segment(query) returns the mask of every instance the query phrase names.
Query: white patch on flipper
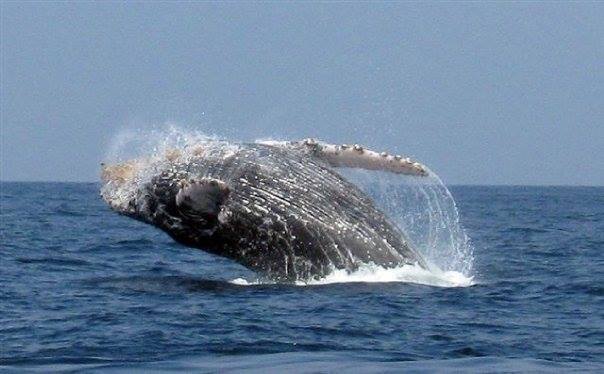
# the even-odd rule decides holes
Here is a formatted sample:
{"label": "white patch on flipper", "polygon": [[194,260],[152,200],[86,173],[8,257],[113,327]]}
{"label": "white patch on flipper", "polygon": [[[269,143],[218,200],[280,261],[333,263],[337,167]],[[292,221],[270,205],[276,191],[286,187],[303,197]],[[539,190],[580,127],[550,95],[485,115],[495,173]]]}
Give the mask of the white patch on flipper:
{"label": "white patch on flipper", "polygon": [[257,143],[269,145],[277,147],[285,147],[303,150],[312,155],[326,162],[333,167],[342,167],[357,168],[369,170],[384,171],[399,174],[418,176],[425,176],[429,175],[428,168],[420,163],[399,155],[391,155],[385,152],[378,152],[368,149],[358,144],[351,145],[336,145],[323,142],[309,138],[301,141],[288,142],[269,140],[256,140]]}
{"label": "white patch on flipper", "polygon": [[311,147],[316,147],[315,154],[320,158],[326,161],[331,165],[335,167],[345,167],[358,168],[370,170],[376,170],[408,175],[423,176],[427,175],[427,169],[419,163],[397,155],[390,155],[363,148],[362,146],[356,145],[352,147],[345,147],[323,143],[319,143],[316,145],[310,144]]}

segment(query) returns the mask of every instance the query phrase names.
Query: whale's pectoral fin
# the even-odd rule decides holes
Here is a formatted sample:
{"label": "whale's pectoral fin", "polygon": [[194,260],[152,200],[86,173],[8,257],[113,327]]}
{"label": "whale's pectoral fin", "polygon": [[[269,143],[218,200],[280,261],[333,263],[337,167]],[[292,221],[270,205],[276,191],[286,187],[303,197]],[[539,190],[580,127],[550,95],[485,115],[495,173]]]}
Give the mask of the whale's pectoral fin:
{"label": "whale's pectoral fin", "polygon": [[210,225],[216,221],[222,205],[230,193],[228,186],[222,181],[211,178],[203,178],[198,180],[183,180],[179,182],[180,189],[176,195],[176,204],[183,217],[189,220],[197,222],[202,225]]}
{"label": "whale's pectoral fin", "polygon": [[383,152],[381,153],[367,149],[357,144],[353,145],[335,145],[317,141],[313,139],[306,139],[302,141],[288,143],[289,146],[301,149],[335,167],[345,167],[384,171],[401,174],[420,176],[427,176],[428,172],[425,166],[408,158],[397,155],[393,155]]}

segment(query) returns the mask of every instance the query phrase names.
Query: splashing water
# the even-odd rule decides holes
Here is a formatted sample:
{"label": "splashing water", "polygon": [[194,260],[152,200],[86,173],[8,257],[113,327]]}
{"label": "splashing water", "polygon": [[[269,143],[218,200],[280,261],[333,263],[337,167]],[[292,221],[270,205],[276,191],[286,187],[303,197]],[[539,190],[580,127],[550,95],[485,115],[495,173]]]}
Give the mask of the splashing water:
{"label": "splashing water", "polygon": [[111,163],[116,163],[125,161],[142,156],[154,158],[162,158],[169,150],[173,149],[186,150],[198,145],[203,144],[221,141],[216,135],[208,135],[202,131],[188,130],[182,128],[175,124],[168,123],[166,126],[150,128],[151,129],[125,128],[118,132],[113,138],[109,145],[108,150],[105,156],[105,160]]}
{"label": "splashing water", "polygon": [[343,174],[372,197],[376,203],[397,225],[407,236],[412,246],[418,250],[430,264],[443,271],[456,271],[468,277],[472,276],[473,264],[473,249],[468,237],[460,224],[458,210],[452,195],[437,175],[429,169],[429,176],[423,178],[395,175],[388,173],[356,170],[352,171],[347,170]]}
{"label": "splashing water", "polygon": [[[375,200],[377,206],[389,216],[406,235],[412,247],[419,251],[429,265],[429,270],[423,269],[418,266],[408,265],[388,269],[372,264],[363,265],[353,272],[335,269],[327,276],[322,279],[296,282],[300,285],[310,285],[351,282],[404,282],[425,284],[444,287],[460,287],[473,285],[473,249],[469,240],[459,221],[459,214],[453,197],[436,173],[429,171],[429,176],[420,178],[373,171],[346,169],[339,169],[338,172],[355,184]],[[185,130],[170,124],[167,128],[147,131],[135,130],[125,130],[119,133],[110,146],[106,158],[109,162],[120,162],[144,155],[151,155],[131,183],[119,187],[125,202],[136,189],[136,186],[150,177],[158,163],[165,162],[167,152],[173,149],[179,149],[187,158],[187,152],[201,144],[221,149],[220,155],[234,144],[221,140],[215,136],[209,136],[200,131]],[[241,285],[248,285],[272,283],[264,280],[247,280],[239,278],[230,282]],[[278,143],[282,141],[262,139],[257,141],[264,143]]]}
{"label": "splashing water", "polygon": [[[437,268],[432,268],[428,270],[415,265],[405,265],[394,268],[386,268],[373,264],[366,264],[361,266],[356,270],[352,272],[342,269],[335,269],[328,275],[322,278],[304,281],[300,280],[294,283],[298,286],[311,286],[324,285],[338,283],[384,283],[399,282],[420,284],[441,287],[466,287],[474,284],[472,277],[468,277],[457,271],[442,271]],[[249,286],[271,284],[275,284],[275,282],[267,279],[260,279],[250,280],[243,278],[236,278],[229,282],[236,285]]]}

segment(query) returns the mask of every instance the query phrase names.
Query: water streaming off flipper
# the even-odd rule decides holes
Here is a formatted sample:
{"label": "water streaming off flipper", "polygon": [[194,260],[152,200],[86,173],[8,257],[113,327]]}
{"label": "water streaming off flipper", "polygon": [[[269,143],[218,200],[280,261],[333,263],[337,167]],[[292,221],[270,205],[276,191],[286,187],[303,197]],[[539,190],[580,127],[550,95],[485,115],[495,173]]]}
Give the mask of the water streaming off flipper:
{"label": "water streaming off flipper", "polygon": [[461,224],[458,210],[452,195],[448,189],[434,172],[430,171],[430,176],[421,178],[396,175],[380,172],[371,172],[359,170],[344,170],[342,174],[371,196],[379,207],[394,221],[407,237],[413,247],[422,254],[432,267],[438,267],[434,271],[457,272],[466,277],[471,277],[473,268],[473,248]]}

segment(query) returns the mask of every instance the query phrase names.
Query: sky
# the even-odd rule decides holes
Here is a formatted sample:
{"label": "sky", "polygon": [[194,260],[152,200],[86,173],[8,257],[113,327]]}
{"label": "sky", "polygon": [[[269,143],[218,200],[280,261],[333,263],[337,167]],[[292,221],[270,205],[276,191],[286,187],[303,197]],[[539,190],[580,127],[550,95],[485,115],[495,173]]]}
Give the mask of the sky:
{"label": "sky", "polygon": [[446,184],[604,185],[604,4],[595,2],[381,3],[231,2],[227,3],[5,2],[1,2],[1,180],[38,181],[96,181],[110,145],[127,129],[144,131],[172,124],[234,140],[319,138],[334,143],[360,143],[372,148],[414,156],[439,174]]}

